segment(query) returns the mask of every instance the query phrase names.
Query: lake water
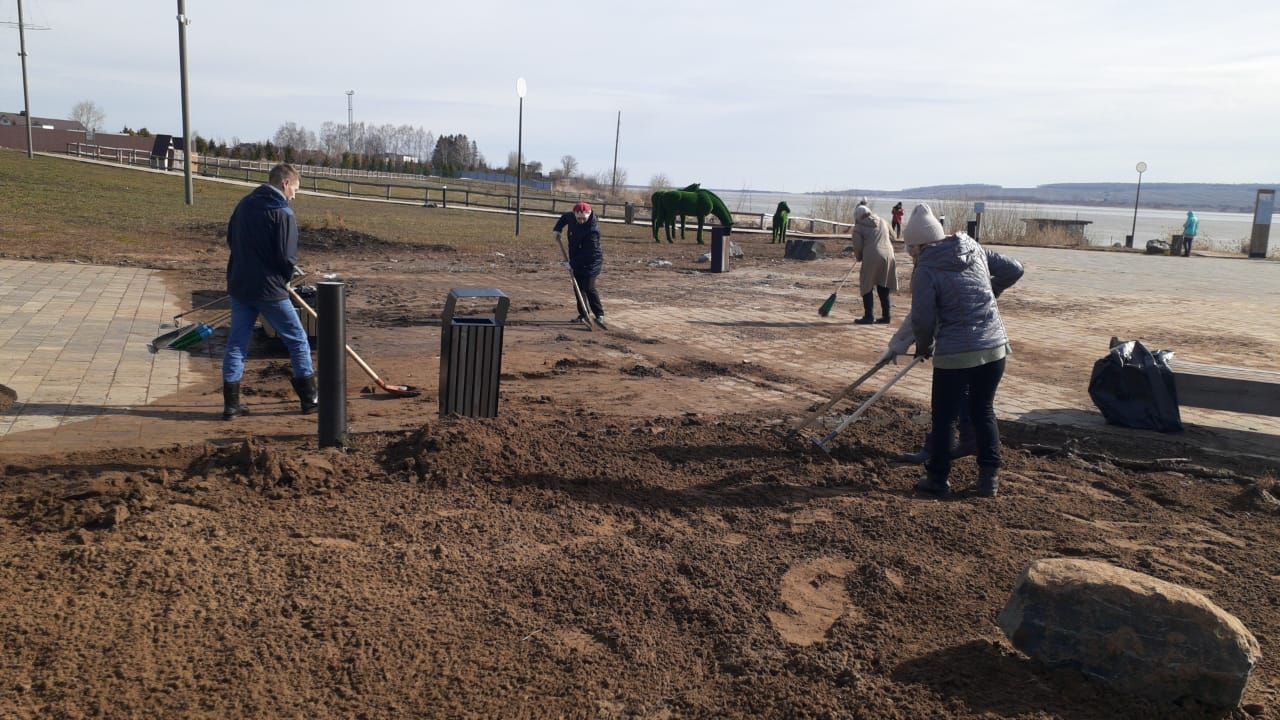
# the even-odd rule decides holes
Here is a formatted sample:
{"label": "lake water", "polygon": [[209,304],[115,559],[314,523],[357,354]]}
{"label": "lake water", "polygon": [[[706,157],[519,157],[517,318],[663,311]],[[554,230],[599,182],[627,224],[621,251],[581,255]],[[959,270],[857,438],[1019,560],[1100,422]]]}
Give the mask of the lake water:
{"label": "lake water", "polygon": [[[1020,218],[1052,218],[1090,221],[1085,230],[1086,237],[1092,245],[1107,246],[1124,241],[1134,223],[1134,208],[1030,204],[1002,202],[987,202],[988,211],[1005,208]],[[1212,249],[1237,252],[1251,236],[1253,213],[1196,212],[1200,222],[1199,241],[1208,242]],[[732,211],[742,213],[763,213],[771,216],[780,200],[787,202],[793,216],[813,217],[813,204],[820,196],[797,194],[730,191],[716,191]],[[1136,220],[1135,247],[1144,247],[1147,240],[1154,238],[1169,239],[1173,233],[1180,233],[1186,214],[1185,210],[1154,209],[1139,207]],[[901,197],[873,197],[868,199],[873,212],[887,219],[895,202],[902,202],[908,213],[915,204],[930,201]],[[1273,218],[1269,249],[1272,255],[1280,251],[1280,230]]]}

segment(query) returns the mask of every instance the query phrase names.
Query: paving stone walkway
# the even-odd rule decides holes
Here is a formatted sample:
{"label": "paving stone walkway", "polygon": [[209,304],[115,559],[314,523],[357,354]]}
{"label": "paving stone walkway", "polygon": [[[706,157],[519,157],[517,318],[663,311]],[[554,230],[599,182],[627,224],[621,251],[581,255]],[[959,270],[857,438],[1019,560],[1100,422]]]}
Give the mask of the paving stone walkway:
{"label": "paving stone walkway", "polygon": [[76,423],[75,434],[84,439],[129,443],[138,441],[142,415],[137,415],[138,422],[113,422],[100,431],[92,420],[102,416],[129,416],[134,409],[176,392],[180,386],[206,381],[210,364],[183,352],[149,353],[147,344],[180,309],[178,299],[167,289],[157,270],[66,263],[42,263],[0,259],[0,383],[16,391],[19,399],[6,413],[0,413],[0,437],[30,430],[46,430]]}

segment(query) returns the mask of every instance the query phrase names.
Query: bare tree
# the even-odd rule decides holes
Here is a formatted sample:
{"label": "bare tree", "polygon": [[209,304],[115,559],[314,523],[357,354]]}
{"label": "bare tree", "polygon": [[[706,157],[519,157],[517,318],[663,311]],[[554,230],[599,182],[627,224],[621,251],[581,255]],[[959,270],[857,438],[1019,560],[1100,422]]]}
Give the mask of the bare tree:
{"label": "bare tree", "polygon": [[668,176],[663,173],[659,173],[652,176],[649,183],[650,189],[652,191],[667,189],[672,187]]}
{"label": "bare tree", "polygon": [[345,123],[326,121],[321,124],[318,141],[319,147],[324,153],[332,158],[339,156],[348,149],[348,127]]}
{"label": "bare tree", "polygon": [[88,131],[96,131],[102,127],[106,117],[105,111],[94,102],[90,100],[84,100],[74,104],[70,112],[70,119],[80,122]]}
{"label": "bare tree", "polygon": [[575,157],[571,155],[565,155],[560,159],[562,175],[566,178],[572,178],[579,168],[579,164]]}
{"label": "bare tree", "polygon": [[292,122],[286,122],[277,129],[272,141],[275,145],[281,148],[290,147],[297,151],[309,150],[316,148],[318,144],[315,134],[304,127]]}

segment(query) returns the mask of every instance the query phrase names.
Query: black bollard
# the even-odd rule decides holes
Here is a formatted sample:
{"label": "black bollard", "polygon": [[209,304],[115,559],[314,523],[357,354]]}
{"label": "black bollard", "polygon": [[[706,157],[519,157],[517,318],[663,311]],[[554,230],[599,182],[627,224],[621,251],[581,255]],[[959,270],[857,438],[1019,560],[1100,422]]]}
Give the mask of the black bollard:
{"label": "black bollard", "polygon": [[345,285],[341,282],[322,282],[317,284],[318,294],[318,366],[319,413],[318,422],[320,447],[345,447],[347,443],[347,418],[345,398],[346,372]]}

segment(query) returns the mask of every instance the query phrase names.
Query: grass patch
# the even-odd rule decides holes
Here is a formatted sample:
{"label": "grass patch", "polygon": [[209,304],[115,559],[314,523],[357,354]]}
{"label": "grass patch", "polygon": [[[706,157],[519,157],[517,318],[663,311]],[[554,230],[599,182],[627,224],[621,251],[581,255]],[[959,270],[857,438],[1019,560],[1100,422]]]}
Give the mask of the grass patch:
{"label": "grass patch", "polygon": [[[137,253],[152,257],[158,249],[173,248],[176,255],[222,245],[226,242],[207,230],[215,224],[225,225],[236,204],[251,187],[195,178],[195,205],[185,206],[182,174],[155,173],[46,156],[27,159],[22,151],[0,150],[0,184],[4,189],[4,212],[0,214],[0,255],[40,259],[77,259],[107,264],[124,261]],[[400,244],[430,246],[448,245],[463,250],[484,251],[550,244],[549,234],[555,219],[523,215],[520,238],[515,238],[513,214],[392,204],[314,196],[303,192],[293,201],[300,226],[349,230]],[[608,239],[646,239],[651,234],[647,224],[628,225],[605,225]]]}

